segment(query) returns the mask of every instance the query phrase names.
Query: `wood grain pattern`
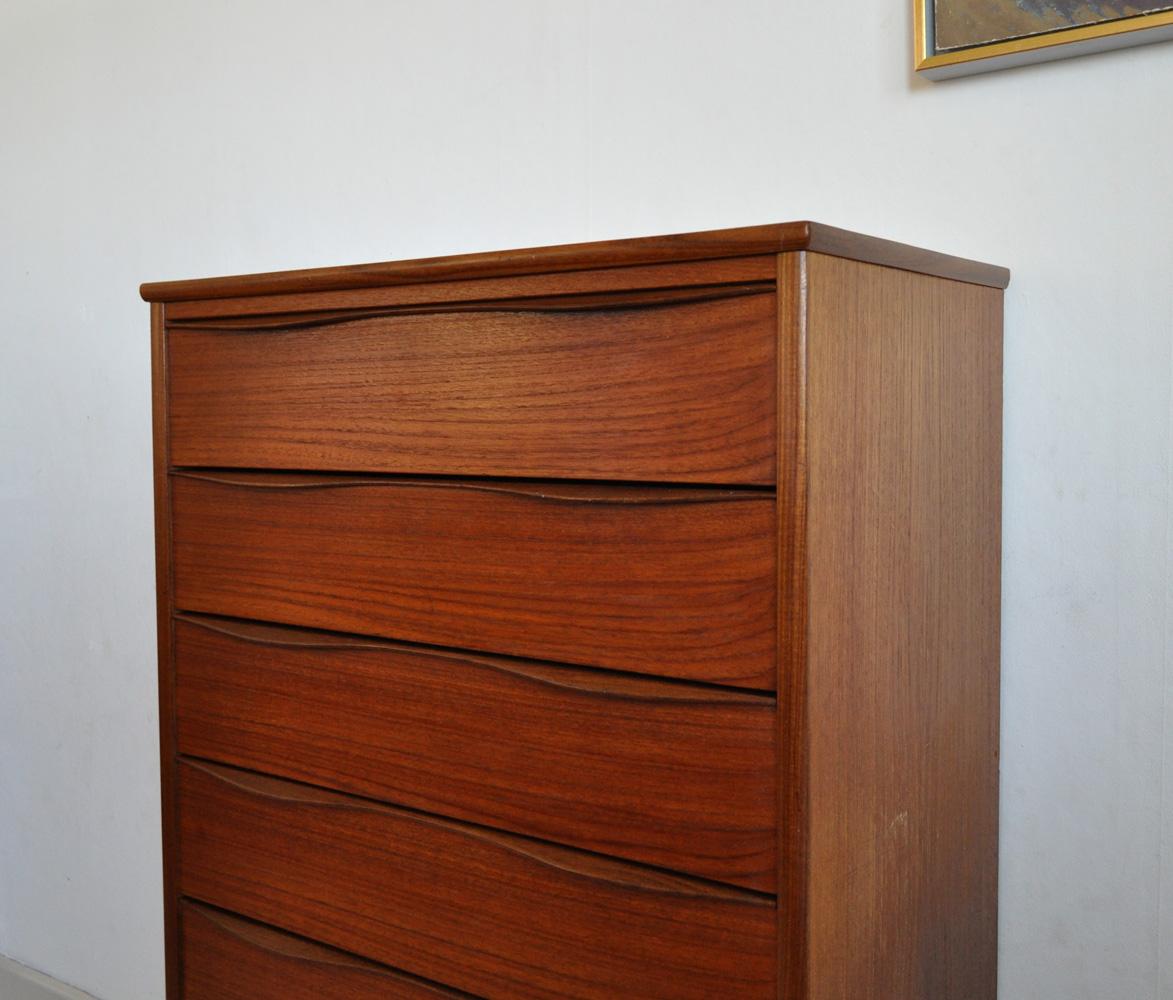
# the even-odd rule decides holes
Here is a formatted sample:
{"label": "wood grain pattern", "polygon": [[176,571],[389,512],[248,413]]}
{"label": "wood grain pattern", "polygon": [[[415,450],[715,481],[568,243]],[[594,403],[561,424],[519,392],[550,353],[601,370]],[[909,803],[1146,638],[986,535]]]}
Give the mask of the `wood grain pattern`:
{"label": "wood grain pattern", "polygon": [[661,288],[519,297],[503,301],[499,299],[477,299],[464,302],[447,302],[387,305],[379,307],[285,312],[260,315],[231,315],[168,321],[168,330],[197,330],[225,332],[273,331],[312,327],[333,326],[341,322],[409,315],[445,315],[478,312],[503,313],[569,313],[602,310],[646,309],[664,306],[706,302],[751,295],[769,294],[774,291],[775,281],[754,281],[742,283],[700,284],[682,287]]}
{"label": "wood grain pattern", "polygon": [[172,475],[175,602],[179,609],[604,667],[767,690],[774,686],[775,514],[773,494],[751,491],[409,480],[223,473],[214,478],[193,474]]}
{"label": "wood grain pattern", "polygon": [[427,982],[334,949],[327,948],[231,915],[187,902],[182,907],[184,967],[183,1000],[470,1000],[472,995]]}
{"label": "wood grain pattern", "polygon": [[805,250],[814,250],[1004,288],[1009,274],[1003,269],[805,221],[784,223],[682,234],[450,256],[427,259],[144,284],[139,291],[147,301],[168,301],[288,293],[303,293],[448,280],[560,272],[602,267],[619,267],[670,261],[707,260]]}
{"label": "wood grain pattern", "polygon": [[775,280],[776,260],[774,254],[713,260],[677,262],[620,267],[608,267],[561,273],[534,274],[325,291],[182,300],[168,303],[168,322],[311,313],[317,312],[458,305],[474,302],[508,302],[530,299],[634,294],[657,290],[669,290]]}
{"label": "wood grain pattern", "polygon": [[808,255],[808,658],[810,821],[810,1000],[991,1000],[996,994],[1001,296],[999,291]]}
{"label": "wood grain pattern", "polygon": [[841,1000],[992,1000],[996,990],[1001,296],[1006,270],[804,222],[668,237],[146,286],[152,329],[167,997],[176,1000],[418,997]]}
{"label": "wood grain pattern", "polygon": [[389,473],[644,480],[773,485],[775,305],[772,293],[749,294],[738,286],[707,293],[717,300],[662,304],[639,301],[629,309],[448,311],[441,314],[380,316],[313,328],[234,332],[173,328],[169,334],[171,450],[174,465]]}
{"label": "wood grain pattern", "polygon": [[829,226],[811,223],[809,238],[804,246],[785,247],[786,250],[804,250],[824,256],[833,256],[862,263],[876,264],[887,269],[900,270],[1001,289],[1009,285],[1010,272],[1005,268],[928,251],[904,244],[868,236]]}
{"label": "wood grain pattern", "polygon": [[780,254],[778,264],[779,326],[779,441],[776,491],[780,510],[789,513],[778,521],[778,565],[777,650],[778,760],[777,783],[779,819],[777,857],[779,1000],[805,1000],[808,995],[808,939],[807,914],[809,842],[809,720],[807,708],[807,428],[806,363],[808,310],[807,253]]}
{"label": "wood grain pattern", "polygon": [[440,651],[333,634],[210,619],[180,618],[175,627],[179,752],[278,775],[770,892],[774,886],[774,702],[764,696],[538,663]]}
{"label": "wood grain pattern", "polygon": [[654,998],[771,997],[774,990],[774,906],[770,899],[551,845],[466,826],[239,771],[184,762],[180,769],[183,889],[185,894],[424,977],[489,997],[546,998]]}
{"label": "wood grain pattern", "polygon": [[173,660],[172,601],[172,546],[170,513],[169,440],[166,399],[168,379],[164,305],[151,304],[152,418],[158,697],[160,762],[161,821],[165,983],[168,997],[179,997],[181,963],[177,888],[178,880],[177,856],[178,844],[175,780],[176,736]]}

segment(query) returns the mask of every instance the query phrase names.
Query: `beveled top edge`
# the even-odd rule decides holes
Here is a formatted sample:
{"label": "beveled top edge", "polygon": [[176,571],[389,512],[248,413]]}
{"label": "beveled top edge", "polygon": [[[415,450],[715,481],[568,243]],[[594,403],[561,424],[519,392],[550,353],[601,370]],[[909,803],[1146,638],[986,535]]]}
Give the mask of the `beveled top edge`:
{"label": "beveled top edge", "polygon": [[805,250],[999,288],[1007,287],[1010,275],[1007,269],[805,221],[651,237],[646,237],[367,264],[149,283],[140,286],[141,297],[150,303],[288,293],[308,293],[455,280],[513,276],[658,263],[697,261]]}

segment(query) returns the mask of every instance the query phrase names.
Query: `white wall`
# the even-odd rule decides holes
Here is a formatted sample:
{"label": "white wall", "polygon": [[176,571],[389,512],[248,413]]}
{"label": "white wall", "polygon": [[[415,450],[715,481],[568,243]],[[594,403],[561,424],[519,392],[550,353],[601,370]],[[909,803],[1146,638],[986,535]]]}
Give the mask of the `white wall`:
{"label": "white wall", "polygon": [[1004,1000],[1146,1000],[1173,997],[1173,702],[1170,491],[1173,397],[1173,43],[933,86],[910,78],[910,0],[720,0],[411,0],[196,2],[0,0],[0,951],[110,1000],[145,1000],[162,996],[156,772],[148,316],[135,291],[140,280],[351,262],[810,218],[1012,266],[1006,335],[1002,987]]}

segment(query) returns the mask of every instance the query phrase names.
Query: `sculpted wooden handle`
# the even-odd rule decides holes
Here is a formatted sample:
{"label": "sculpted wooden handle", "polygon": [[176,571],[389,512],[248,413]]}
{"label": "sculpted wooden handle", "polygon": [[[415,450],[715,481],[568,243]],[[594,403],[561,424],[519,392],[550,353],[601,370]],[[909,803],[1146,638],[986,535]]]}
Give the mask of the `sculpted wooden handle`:
{"label": "sculpted wooden handle", "polygon": [[328,489],[363,487],[448,490],[500,494],[553,503],[640,506],[744,502],[773,502],[773,493],[766,490],[710,488],[655,488],[565,483],[506,483],[500,482],[333,475],[292,473],[204,472],[184,469],[173,472],[172,476],[228,486],[271,490]]}
{"label": "sculpted wooden handle", "polygon": [[456,662],[472,668],[485,669],[567,691],[595,697],[664,703],[668,702],[701,705],[742,705],[773,712],[775,701],[773,695],[628,675],[609,671],[440,649],[358,636],[348,636],[238,620],[211,619],[190,613],[175,614],[176,621],[245,642],[281,648],[401,653]]}
{"label": "sculpted wooden handle", "polygon": [[558,313],[648,309],[704,302],[750,295],[774,293],[773,281],[750,282],[676,288],[538,296],[454,303],[416,304],[389,307],[328,310],[305,314],[266,315],[210,320],[171,320],[167,329],[246,334],[329,326],[365,320],[399,316],[479,312],[510,313],[554,312]]}

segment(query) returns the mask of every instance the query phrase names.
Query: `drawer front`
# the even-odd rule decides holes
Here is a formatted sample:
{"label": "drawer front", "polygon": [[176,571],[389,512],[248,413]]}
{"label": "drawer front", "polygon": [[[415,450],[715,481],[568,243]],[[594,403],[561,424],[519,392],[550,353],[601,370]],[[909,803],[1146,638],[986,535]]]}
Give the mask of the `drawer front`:
{"label": "drawer front", "polygon": [[771,899],[569,849],[440,820],[241,771],[182,762],[179,769],[181,891],[187,895],[438,982],[488,997],[698,1000],[720,996],[766,998],[775,995],[775,907]]}
{"label": "drawer front", "polygon": [[188,466],[753,484],[772,485],[775,478],[775,297],[772,291],[710,300],[601,309],[505,306],[419,315],[393,315],[296,328],[211,329],[174,326],[169,331],[169,409],[172,464]]}
{"label": "drawer front", "polygon": [[459,1000],[466,995],[390,970],[356,957],[288,935],[261,925],[186,902],[181,908],[184,1000]]}
{"label": "drawer front", "polygon": [[775,508],[773,496],[760,492],[579,486],[500,485],[226,473],[220,478],[178,473],[172,482],[175,608],[764,689],[774,688]]}
{"label": "drawer front", "polygon": [[775,882],[775,715],[773,698],[573,668],[408,647],[297,630],[210,620],[179,620],[175,628],[176,705],[179,752],[284,776],[770,892]]}

